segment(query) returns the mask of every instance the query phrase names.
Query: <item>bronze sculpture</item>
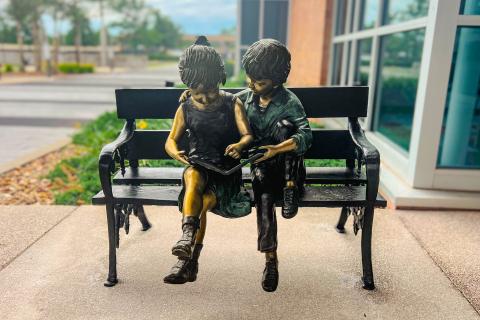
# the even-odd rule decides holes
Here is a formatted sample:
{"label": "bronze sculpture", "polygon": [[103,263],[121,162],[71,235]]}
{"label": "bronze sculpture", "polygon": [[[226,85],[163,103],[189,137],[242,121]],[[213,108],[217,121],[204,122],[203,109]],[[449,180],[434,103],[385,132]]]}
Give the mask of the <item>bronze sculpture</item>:
{"label": "bronze sculpture", "polygon": [[311,145],[312,133],[302,105],[298,98],[289,90],[282,86],[286,81],[290,71],[290,54],[287,48],[277,40],[271,39],[263,39],[256,42],[249,47],[242,60],[247,76],[248,89],[241,92],[237,95],[244,103],[247,113],[248,120],[255,138],[253,145],[266,151],[263,157],[257,160],[251,167],[252,182],[257,214],[258,242],[258,250],[266,254],[266,264],[262,278],[262,288],[268,292],[275,291],[278,285],[277,230],[275,203],[282,201],[282,217],[287,218],[293,218],[298,212],[298,202],[304,190],[305,170],[303,155]]}
{"label": "bronze sculpture", "polygon": [[[234,96],[219,89],[219,85],[225,83],[226,75],[221,57],[210,45],[205,37],[200,36],[194,44],[187,48],[180,59],[179,70],[182,81],[189,87],[190,95],[177,110],[171,131],[165,145],[166,152],[173,158],[187,165],[182,178],[182,191],[179,196],[179,208],[182,213],[182,236],[172,249],[172,254],[178,257],[178,261],[173,267],[169,275],[164,278],[164,282],[175,284],[195,281],[198,270],[198,259],[203,246],[203,240],[206,228],[206,212],[211,211],[222,216],[231,218],[244,216],[250,213],[251,209],[250,199],[247,194],[241,192],[241,171],[225,176],[197,164],[203,161],[222,169],[230,169],[238,164],[243,150],[250,144],[253,139],[242,102]],[[177,146],[186,133],[188,142],[188,154]],[[199,160],[196,165],[195,160]]]}

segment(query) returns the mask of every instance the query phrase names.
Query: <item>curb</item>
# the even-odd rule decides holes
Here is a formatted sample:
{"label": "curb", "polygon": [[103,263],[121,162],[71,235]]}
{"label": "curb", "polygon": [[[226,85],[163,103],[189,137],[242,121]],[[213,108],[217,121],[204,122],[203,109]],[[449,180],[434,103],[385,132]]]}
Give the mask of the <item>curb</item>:
{"label": "curb", "polygon": [[48,145],[47,145],[35,151],[11,161],[5,163],[0,165],[0,174],[2,174],[12,170],[43,156],[49,153],[57,150],[67,145],[71,142],[71,138],[63,138],[53,143]]}

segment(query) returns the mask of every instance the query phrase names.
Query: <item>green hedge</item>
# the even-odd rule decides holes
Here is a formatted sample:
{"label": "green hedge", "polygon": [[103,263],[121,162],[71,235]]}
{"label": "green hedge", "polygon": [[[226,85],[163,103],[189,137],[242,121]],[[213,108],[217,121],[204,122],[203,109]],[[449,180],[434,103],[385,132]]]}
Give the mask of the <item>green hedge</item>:
{"label": "green hedge", "polygon": [[10,73],[14,71],[14,68],[12,64],[5,64],[4,67],[4,72],[6,73]]}
{"label": "green hedge", "polygon": [[74,73],[76,74],[81,73],[92,73],[96,70],[93,64],[87,64],[67,63],[62,63],[58,65],[58,70],[63,73],[67,73],[69,74]]}

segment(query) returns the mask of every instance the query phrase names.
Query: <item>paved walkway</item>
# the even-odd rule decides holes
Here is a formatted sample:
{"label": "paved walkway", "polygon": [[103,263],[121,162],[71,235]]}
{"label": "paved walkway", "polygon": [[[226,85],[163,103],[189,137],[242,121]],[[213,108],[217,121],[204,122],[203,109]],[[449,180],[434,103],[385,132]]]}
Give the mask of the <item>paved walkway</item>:
{"label": "paved walkway", "polygon": [[[0,313],[3,319],[284,319],[480,319],[470,301],[477,301],[470,294],[478,294],[478,273],[477,254],[480,250],[478,235],[480,213],[425,213],[378,210],[375,219],[373,253],[377,290],[370,292],[361,289],[360,235],[355,238],[350,227],[345,235],[337,234],[333,228],[339,210],[303,208],[294,220],[279,219],[280,286],[275,293],[264,293],[259,284],[264,259],[256,250],[255,214],[233,221],[210,214],[205,247],[200,262],[199,279],[194,283],[176,286],[164,284],[162,279],[175,261],[169,249],[179,236],[180,218],[175,207],[146,207],[153,229],[141,233],[138,221],[133,221],[129,236],[122,234],[118,258],[119,284],[113,288],[103,288],[107,267],[107,243],[105,218],[103,208],[90,206],[74,207],[51,207],[23,206],[18,207],[0,207],[1,230],[0,253],[7,257],[0,272]],[[473,288],[470,292],[459,284],[469,282]],[[451,260],[446,259],[454,250]]]}
{"label": "paved walkway", "polygon": [[173,81],[179,81],[178,71],[176,64],[172,63],[145,70],[136,70],[78,75],[61,75],[49,78],[38,75],[10,75],[0,79],[0,139],[2,143],[3,150],[9,150],[0,159],[0,173],[20,165],[41,155],[38,151],[48,152],[52,150],[50,146],[54,145],[58,148],[61,144],[65,144],[78,125],[96,118],[105,111],[115,110],[115,88],[150,88],[164,86],[166,80]]}

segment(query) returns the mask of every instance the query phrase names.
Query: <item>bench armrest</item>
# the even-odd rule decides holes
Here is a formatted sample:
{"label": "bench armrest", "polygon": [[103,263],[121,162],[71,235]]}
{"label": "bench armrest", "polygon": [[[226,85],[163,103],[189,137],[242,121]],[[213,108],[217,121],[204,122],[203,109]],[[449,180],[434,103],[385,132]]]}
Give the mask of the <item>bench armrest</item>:
{"label": "bench armrest", "polygon": [[119,148],[130,140],[133,136],[135,124],[134,120],[128,120],[125,124],[122,130],[117,138],[112,142],[104,146],[101,151],[99,157],[99,175],[102,189],[106,198],[113,198],[111,178],[111,175],[114,170],[115,166],[115,153]]}
{"label": "bench armrest", "polygon": [[367,201],[375,201],[377,196],[379,181],[380,159],[380,155],[377,149],[367,138],[357,118],[349,118],[349,130],[352,140],[356,147],[357,152],[359,153],[365,162],[367,179]]}

